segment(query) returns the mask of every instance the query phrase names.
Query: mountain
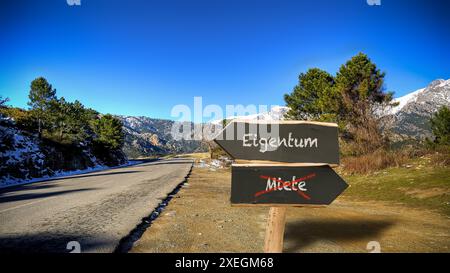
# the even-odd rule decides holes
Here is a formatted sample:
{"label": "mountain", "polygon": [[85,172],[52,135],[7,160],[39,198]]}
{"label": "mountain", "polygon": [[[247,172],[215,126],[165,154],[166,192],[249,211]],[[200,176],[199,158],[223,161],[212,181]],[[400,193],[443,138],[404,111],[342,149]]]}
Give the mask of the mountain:
{"label": "mountain", "polygon": [[[386,110],[381,113],[383,117],[383,130],[388,130],[393,133],[394,140],[400,140],[406,138],[411,138],[421,139],[432,136],[429,121],[431,117],[438,109],[444,105],[450,107],[450,79],[447,80],[439,79],[430,83],[427,87],[417,90],[406,95],[393,100],[399,104]],[[269,112],[243,116],[234,116],[226,118],[229,120],[237,119],[244,120],[282,120],[289,109],[289,107],[277,106],[271,108]],[[222,121],[214,121],[215,124],[219,124]]]}
{"label": "mountain", "polygon": [[65,174],[73,174],[89,170],[97,170],[120,165],[126,164],[127,160],[123,152],[119,150],[111,151],[103,151],[99,153],[91,146],[85,142],[81,142],[72,144],[64,144],[56,142],[52,140],[38,137],[38,134],[24,129],[16,124],[12,118],[0,115],[0,188],[5,186],[19,183],[25,180],[38,179],[42,179]]}
{"label": "mountain", "polygon": [[448,80],[439,79],[432,82],[426,87],[410,93],[394,100],[399,105],[387,110],[385,120],[385,125],[384,129],[388,129],[394,133],[401,137],[412,137],[417,139],[421,139],[432,136],[431,129],[429,121],[433,113],[435,113],[440,107],[445,106],[450,107],[450,79]]}
{"label": "mountain", "polygon": [[123,150],[129,158],[135,158],[143,156],[160,155],[179,153],[188,153],[206,151],[206,147],[198,140],[175,140],[172,136],[171,131],[172,127],[176,122],[171,120],[157,119],[141,116],[137,117],[133,116],[116,116],[122,121],[125,134],[125,142]]}
{"label": "mountain", "polygon": [[[444,80],[440,79],[432,82],[426,87],[410,93],[394,100],[398,105],[383,112],[383,129],[394,133],[394,140],[400,140],[413,137],[417,139],[421,139],[425,137],[431,137],[431,130],[429,122],[430,117],[443,105],[450,107],[450,80]],[[155,119],[147,117],[121,116],[116,116],[123,121],[125,136],[124,152],[131,158],[142,156],[159,155],[177,153],[182,153],[203,152],[208,150],[206,145],[203,145],[201,141],[195,140],[176,140],[172,137],[171,132],[172,127],[176,122],[171,120]],[[280,106],[274,106],[269,111],[252,115],[248,115],[227,117],[227,121],[236,119],[245,120],[282,120],[289,109],[288,107]],[[214,126],[221,124],[222,120],[216,120],[202,126]],[[193,127],[193,122],[189,124]]]}
{"label": "mountain", "polygon": [[[264,112],[250,115],[232,116],[227,117],[226,120],[246,120],[250,121],[255,120],[262,120],[271,121],[282,120],[284,119],[284,115],[288,112],[289,108],[290,107],[282,106],[272,106],[272,107],[268,112]],[[222,120],[217,120],[210,122],[213,124],[221,124]]]}

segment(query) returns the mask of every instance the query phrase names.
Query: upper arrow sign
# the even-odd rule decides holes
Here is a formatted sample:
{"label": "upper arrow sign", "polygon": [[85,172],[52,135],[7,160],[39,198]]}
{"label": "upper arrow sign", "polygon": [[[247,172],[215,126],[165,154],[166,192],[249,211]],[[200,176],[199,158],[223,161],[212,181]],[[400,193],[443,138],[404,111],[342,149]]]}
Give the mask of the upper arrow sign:
{"label": "upper arrow sign", "polygon": [[339,163],[338,126],[333,123],[329,123],[298,121],[289,121],[269,122],[233,121],[225,127],[223,131],[215,138],[215,142],[220,146],[235,159],[272,161],[288,163],[310,163],[336,165]]}

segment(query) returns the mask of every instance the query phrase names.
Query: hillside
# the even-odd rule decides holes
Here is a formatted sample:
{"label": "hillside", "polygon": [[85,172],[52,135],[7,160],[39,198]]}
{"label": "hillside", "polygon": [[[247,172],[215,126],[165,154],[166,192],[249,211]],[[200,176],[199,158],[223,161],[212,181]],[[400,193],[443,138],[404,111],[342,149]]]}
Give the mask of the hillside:
{"label": "hillside", "polygon": [[426,87],[410,93],[405,96],[396,99],[394,100],[400,104],[388,111],[387,116],[388,120],[385,129],[389,129],[393,132],[401,136],[408,137],[412,137],[417,139],[421,139],[427,137],[431,137],[431,128],[429,122],[429,120],[433,114],[442,106],[450,107],[450,80],[445,80],[439,79],[432,82]]}
{"label": "hillside", "polygon": [[125,135],[125,142],[123,150],[129,158],[135,158],[145,156],[161,155],[181,153],[187,153],[207,151],[207,147],[203,146],[201,142],[196,140],[175,140],[171,134],[171,129],[175,121],[160,119],[156,119],[140,116],[141,117],[127,116],[116,116],[122,121]]}
{"label": "hillside", "polygon": [[[447,80],[439,79],[430,83],[427,87],[419,89],[399,98],[393,99],[398,105],[388,109],[382,114],[383,118],[384,130],[389,130],[396,136],[395,139],[410,138],[421,139],[432,136],[429,121],[431,117],[440,107],[445,106],[450,107],[450,79]],[[282,120],[290,108],[282,106],[276,106],[271,108],[268,112],[251,115],[237,116],[228,117],[227,120],[232,120],[236,119],[243,120]],[[222,121],[215,120],[211,123],[218,124]]]}
{"label": "hillside", "polygon": [[84,171],[101,169],[111,166],[121,165],[128,162],[121,151],[109,151],[108,155],[103,160],[96,156],[96,152],[88,145],[84,143],[70,144],[61,144],[48,139],[40,139],[37,135],[18,128],[13,120],[6,118],[0,116],[0,188],[12,184],[16,184],[21,181],[39,178],[52,177],[65,173],[84,170]]}

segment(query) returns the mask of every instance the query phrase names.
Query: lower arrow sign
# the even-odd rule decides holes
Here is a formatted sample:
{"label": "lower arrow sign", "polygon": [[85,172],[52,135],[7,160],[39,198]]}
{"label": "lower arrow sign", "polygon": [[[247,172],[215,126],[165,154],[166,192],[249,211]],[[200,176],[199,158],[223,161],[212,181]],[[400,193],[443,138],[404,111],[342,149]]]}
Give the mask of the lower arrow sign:
{"label": "lower arrow sign", "polygon": [[231,204],[272,204],[297,205],[328,205],[340,195],[349,185],[330,167],[326,166],[296,167],[264,166],[232,166],[232,177]]}

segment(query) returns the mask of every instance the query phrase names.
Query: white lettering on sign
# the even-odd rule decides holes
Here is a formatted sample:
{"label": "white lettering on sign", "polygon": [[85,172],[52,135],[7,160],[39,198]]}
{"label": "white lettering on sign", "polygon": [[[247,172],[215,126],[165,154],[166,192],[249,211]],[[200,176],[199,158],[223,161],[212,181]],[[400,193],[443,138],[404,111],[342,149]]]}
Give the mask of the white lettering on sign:
{"label": "white lettering on sign", "polygon": [[243,147],[260,147],[260,152],[264,153],[268,151],[273,151],[277,149],[282,146],[289,148],[309,148],[318,147],[318,138],[299,138],[293,137],[291,131],[287,138],[273,137],[265,138],[264,137],[258,138],[256,134],[243,134]]}
{"label": "white lettering on sign", "polygon": [[271,190],[278,191],[276,190],[281,191],[283,190],[288,191],[301,191],[305,192],[308,190],[304,187],[306,186],[306,182],[304,181],[297,181],[295,176],[293,176],[291,182],[283,182],[280,177],[279,179],[269,177],[268,179],[267,177],[266,191],[273,191]]}

